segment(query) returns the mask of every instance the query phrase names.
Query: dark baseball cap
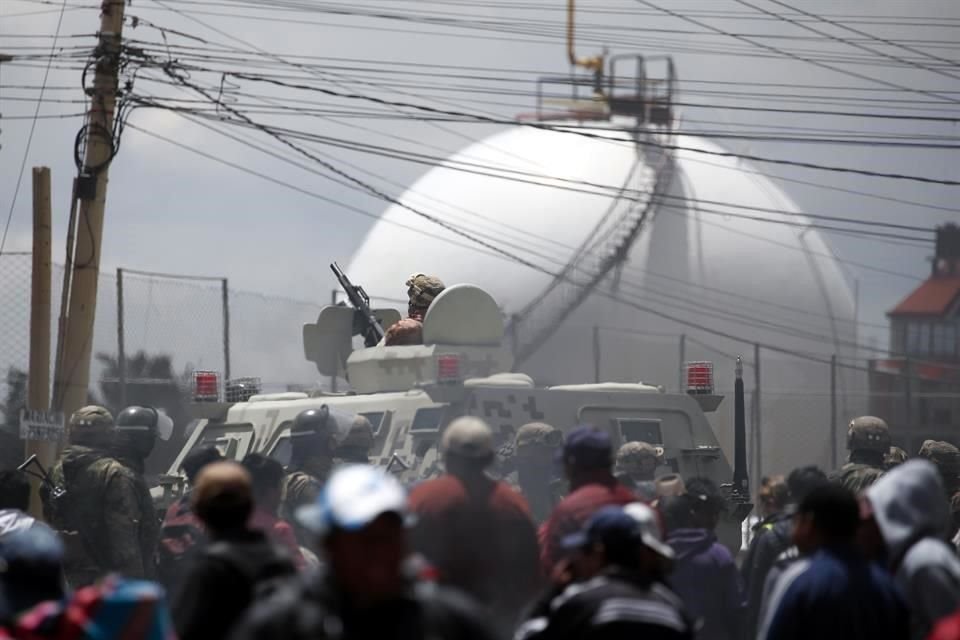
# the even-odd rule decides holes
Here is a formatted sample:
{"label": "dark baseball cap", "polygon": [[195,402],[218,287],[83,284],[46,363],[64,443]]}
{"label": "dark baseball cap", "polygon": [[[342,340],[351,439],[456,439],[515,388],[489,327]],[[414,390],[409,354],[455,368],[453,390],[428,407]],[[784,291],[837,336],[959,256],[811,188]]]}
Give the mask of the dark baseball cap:
{"label": "dark baseball cap", "polygon": [[611,467],[613,455],[611,438],[606,431],[590,425],[582,425],[575,428],[568,434],[561,452],[563,460],[580,469]]}
{"label": "dark baseball cap", "polygon": [[62,566],[64,547],[56,533],[45,524],[37,522],[31,526],[7,535],[0,542],[0,617],[8,618],[41,602],[58,599],[63,596]]}

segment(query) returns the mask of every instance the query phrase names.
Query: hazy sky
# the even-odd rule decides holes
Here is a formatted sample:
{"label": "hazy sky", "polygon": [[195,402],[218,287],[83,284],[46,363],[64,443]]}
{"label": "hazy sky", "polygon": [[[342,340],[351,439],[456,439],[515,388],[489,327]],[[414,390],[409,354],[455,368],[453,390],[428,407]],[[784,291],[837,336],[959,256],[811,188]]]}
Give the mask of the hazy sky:
{"label": "hazy sky", "polygon": [[[332,284],[326,264],[335,259],[346,262],[386,203],[228,140],[169,111],[135,110],[111,170],[102,265],[229,277],[234,286],[307,300],[327,300]],[[580,1],[585,54],[600,51],[596,43],[607,38],[612,53],[672,54],[677,65],[683,101],[704,105],[742,105],[960,117],[960,68],[877,40],[886,39],[947,60],[960,60],[960,4],[953,0],[804,0],[802,8],[873,36],[854,35],[835,24],[807,21],[808,26],[886,53],[883,58],[758,12],[757,7],[781,16],[789,12],[771,0],[653,0],[653,5],[694,17],[701,26],[659,13],[635,0]],[[293,11],[294,0],[266,4],[234,1],[136,0],[126,10],[141,21],[124,35],[139,41],[165,42],[155,24],[166,29],[168,42],[182,45],[257,48],[285,57],[304,56],[362,60],[365,67],[395,62],[502,69],[502,87],[524,95],[506,96],[400,87],[392,94],[357,77],[352,63],[331,61],[322,73],[335,74],[330,87],[411,102],[510,116],[534,110],[533,86],[515,81],[536,76],[512,71],[568,72],[562,39],[563,0],[420,1],[374,0],[314,2],[314,11]],[[759,164],[808,212],[924,226],[957,219],[957,188]],[[496,130],[489,125],[448,123],[441,127],[404,121],[292,115],[253,115],[275,126],[442,156]],[[776,142],[720,140],[729,149],[763,156],[960,180],[957,151]],[[784,127],[827,129],[879,135],[922,134],[950,144],[960,135],[957,124],[890,119],[811,116],[718,109],[682,108],[686,131],[784,132]],[[845,259],[905,274],[902,278],[848,265],[848,276],[859,283],[862,320],[875,323],[928,272],[931,248],[917,248],[827,233],[828,244]],[[53,170],[55,257],[62,262],[74,139],[82,118],[38,120],[4,250],[29,249],[30,166],[44,164]],[[0,68],[0,221],[7,218],[45,68],[43,59],[14,61]],[[38,55],[50,49],[60,4],[52,0],[4,0],[0,5],[0,52]],[[311,143],[310,148],[326,154],[395,197],[429,167]],[[79,72],[53,63],[40,115],[79,113],[83,108]],[[93,46],[99,11],[90,0],[68,0],[57,47]],[[244,173],[143,134],[141,128],[364,211],[367,216]],[[808,56],[833,56],[842,69],[873,78],[872,82],[775,55],[712,28]],[[220,127],[223,131],[257,142],[301,163],[311,163],[252,130]],[[445,23],[437,26],[383,17],[337,15],[338,10],[433,16]],[[546,36],[515,35],[475,28],[480,21],[509,22],[524,30],[550,31]],[[832,89],[797,89],[795,85],[858,88],[858,102],[831,101]],[[178,90],[138,78],[133,90],[141,95],[177,95]],[[252,87],[282,103],[296,94],[260,83]],[[794,180],[928,205],[924,207],[801,184]],[[940,97],[887,88],[884,83],[935,93]],[[443,82],[401,74],[397,82]],[[449,20],[468,20],[474,28],[455,28]],[[397,274],[397,292],[371,292],[397,296],[405,274]],[[413,271],[418,247],[409,248]],[[487,78],[498,72],[474,71]],[[937,66],[941,74],[919,68]]]}

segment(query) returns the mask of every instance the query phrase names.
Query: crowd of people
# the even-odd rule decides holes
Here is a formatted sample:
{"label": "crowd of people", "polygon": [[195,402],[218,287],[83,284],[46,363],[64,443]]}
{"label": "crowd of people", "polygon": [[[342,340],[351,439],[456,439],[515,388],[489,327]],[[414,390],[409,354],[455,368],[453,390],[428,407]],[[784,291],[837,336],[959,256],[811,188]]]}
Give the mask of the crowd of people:
{"label": "crowd of people", "polygon": [[727,516],[728,496],[709,478],[662,473],[664,451],[652,443],[629,442],[616,451],[608,431],[587,425],[564,430],[538,422],[520,427],[506,449],[483,419],[468,416],[451,421],[441,436],[442,473],[407,487],[385,470],[366,463],[373,430],[362,417],[338,431],[327,409],[304,411],[292,425],[293,454],[288,465],[254,452],[235,462],[213,447],[197,447],[182,460],[186,491],[157,519],[142,467],[161,428],[161,414],[144,406],[127,409],[115,419],[102,407],[84,407],[71,418],[69,444],[43,487],[44,522],[27,514],[31,487],[22,470],[0,471],[0,638],[263,640],[275,638],[441,638],[541,640],[647,638],[722,640],[861,639],[960,640],[960,564],[956,544],[960,495],[960,450],[945,442],[928,442],[913,460],[893,449],[883,420],[866,417],[852,421],[848,434],[849,462],[831,474],[810,465],[762,481],[749,543],[740,551],[718,541],[717,526]]}

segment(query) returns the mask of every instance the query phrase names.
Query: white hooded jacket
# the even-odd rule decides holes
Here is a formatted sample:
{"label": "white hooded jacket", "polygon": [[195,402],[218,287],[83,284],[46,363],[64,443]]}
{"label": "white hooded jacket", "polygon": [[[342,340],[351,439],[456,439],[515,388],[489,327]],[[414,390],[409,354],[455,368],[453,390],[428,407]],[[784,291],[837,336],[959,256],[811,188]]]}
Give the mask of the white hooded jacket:
{"label": "white hooded jacket", "polygon": [[926,638],[936,622],[956,611],[960,603],[960,562],[953,548],[945,542],[949,530],[950,516],[949,506],[941,479],[935,465],[925,460],[911,460],[889,471],[865,492],[887,549],[887,557],[898,584],[906,597],[911,613],[911,637],[917,640]]}
{"label": "white hooded jacket", "polygon": [[33,517],[24,512],[17,509],[0,509],[0,538],[10,534],[29,529],[37,522]]}

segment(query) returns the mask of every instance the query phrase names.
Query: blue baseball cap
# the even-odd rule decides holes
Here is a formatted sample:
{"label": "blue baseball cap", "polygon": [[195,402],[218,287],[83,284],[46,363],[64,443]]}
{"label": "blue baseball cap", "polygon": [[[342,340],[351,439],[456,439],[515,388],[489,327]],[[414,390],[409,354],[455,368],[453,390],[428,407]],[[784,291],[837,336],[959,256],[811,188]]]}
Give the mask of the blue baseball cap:
{"label": "blue baseball cap", "polygon": [[380,468],[369,465],[358,464],[344,467],[334,473],[328,480],[314,504],[301,507],[295,514],[299,523],[312,533],[323,535],[334,529],[353,531],[360,530],[385,513],[394,513],[408,522],[406,491],[398,480]]}
{"label": "blue baseball cap", "polygon": [[572,430],[567,436],[561,452],[563,462],[569,462],[578,468],[588,469],[608,467],[612,465],[613,455],[611,437],[606,431],[591,425],[581,425]]}

